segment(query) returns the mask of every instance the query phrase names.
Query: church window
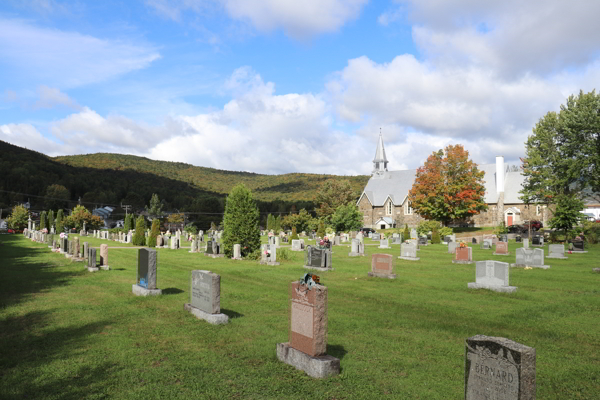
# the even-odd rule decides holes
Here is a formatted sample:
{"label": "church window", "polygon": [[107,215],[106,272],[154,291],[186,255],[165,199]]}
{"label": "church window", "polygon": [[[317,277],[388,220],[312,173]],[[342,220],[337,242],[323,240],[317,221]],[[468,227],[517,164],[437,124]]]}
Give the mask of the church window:
{"label": "church window", "polygon": [[385,214],[389,215],[392,215],[392,203],[390,200],[387,204],[387,213]]}
{"label": "church window", "polygon": [[413,204],[409,201],[406,201],[405,206],[404,214],[407,215],[411,215],[413,214],[413,210],[411,206]]}

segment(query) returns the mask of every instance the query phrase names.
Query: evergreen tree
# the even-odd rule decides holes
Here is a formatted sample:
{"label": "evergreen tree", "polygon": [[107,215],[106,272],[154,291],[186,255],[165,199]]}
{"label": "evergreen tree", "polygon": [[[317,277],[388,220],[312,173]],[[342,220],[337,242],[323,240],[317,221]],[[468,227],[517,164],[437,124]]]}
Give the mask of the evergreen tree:
{"label": "evergreen tree", "polygon": [[323,238],[325,235],[325,224],[323,220],[322,219],[319,223],[318,231],[317,232],[317,236]]}
{"label": "evergreen tree", "polygon": [[60,234],[61,233],[64,231],[64,220],[63,222],[64,217],[63,213],[63,209],[59,209],[57,213],[55,221],[56,229],[56,233]]}
{"label": "evergreen tree", "polygon": [[273,215],[269,213],[267,217],[267,231],[274,230],[275,224],[275,223]]}
{"label": "evergreen tree", "polygon": [[260,213],[250,190],[246,188],[244,184],[239,184],[232,189],[226,200],[225,211],[223,219],[223,233],[222,240],[224,253],[229,257],[233,257],[233,244],[240,244],[242,256],[246,256],[260,248],[260,232],[259,223]]}
{"label": "evergreen tree", "polygon": [[42,211],[42,212],[40,216],[40,230],[42,230],[46,228],[47,226],[47,216],[45,211]]}
{"label": "evergreen tree", "polygon": [[434,227],[432,232],[432,236],[431,240],[432,244],[439,244],[441,243],[441,239],[437,227]]}
{"label": "evergreen tree", "polygon": [[49,232],[50,230],[54,224],[54,211],[52,210],[51,209],[48,213],[48,226]]}
{"label": "evergreen tree", "polygon": [[291,240],[295,240],[299,238],[297,232],[297,230],[295,226],[293,226],[292,229]]}
{"label": "evergreen tree", "polygon": [[558,230],[562,230],[566,233],[574,227],[579,224],[582,219],[583,215],[580,211],[584,209],[584,203],[574,194],[566,195],[568,194],[561,194],[554,199],[556,203],[556,209],[553,214],[553,216],[549,222],[551,227]]}
{"label": "evergreen tree", "polygon": [[281,217],[280,215],[276,217],[274,217],[274,230],[275,234],[278,234],[281,230]]}
{"label": "evergreen tree", "polygon": [[146,206],[146,210],[148,213],[149,217],[153,218],[158,218],[162,216],[162,209],[163,205],[162,205],[158,195],[154,193],[151,198],[149,206]]}
{"label": "evergreen tree", "polygon": [[405,224],[405,226],[403,234],[403,239],[406,240],[410,239],[410,232],[407,224]]}
{"label": "evergreen tree", "polygon": [[151,230],[148,241],[148,246],[151,247],[156,247],[157,238],[160,234],[160,222],[156,217],[152,222]]}
{"label": "evergreen tree", "polygon": [[146,225],[144,217],[141,214],[137,219],[136,223],[135,232],[134,236],[133,237],[132,242],[134,246],[144,246],[146,241],[145,236]]}
{"label": "evergreen tree", "polygon": [[128,233],[132,228],[133,223],[132,222],[133,215],[131,214],[127,214],[124,220],[124,229],[125,233]]}

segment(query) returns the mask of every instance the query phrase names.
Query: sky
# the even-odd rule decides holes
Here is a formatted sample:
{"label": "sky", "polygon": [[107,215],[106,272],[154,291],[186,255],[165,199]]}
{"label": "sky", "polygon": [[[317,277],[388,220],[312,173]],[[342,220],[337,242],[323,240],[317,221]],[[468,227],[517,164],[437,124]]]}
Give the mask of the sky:
{"label": "sky", "polygon": [[512,0],[387,0],[138,0],[119,1],[3,0],[0,4],[0,140],[54,156],[105,152],[129,154],[220,169],[273,174],[300,172],[346,175],[370,174],[378,136],[382,132],[390,170],[419,168],[430,154],[450,144],[462,144],[476,163],[495,163],[495,157],[503,154],[507,163],[519,165],[525,153],[525,143],[537,121],[550,111],[558,111],[569,95],[600,89],[600,0]]}

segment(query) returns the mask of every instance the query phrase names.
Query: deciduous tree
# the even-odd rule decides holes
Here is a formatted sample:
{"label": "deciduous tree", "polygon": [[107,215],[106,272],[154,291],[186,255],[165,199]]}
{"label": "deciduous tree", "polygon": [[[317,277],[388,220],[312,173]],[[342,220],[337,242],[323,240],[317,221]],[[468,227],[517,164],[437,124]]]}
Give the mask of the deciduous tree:
{"label": "deciduous tree", "polygon": [[334,230],[337,232],[356,230],[360,229],[362,225],[363,217],[362,213],[358,209],[358,207],[354,204],[351,203],[346,205],[341,205],[337,208],[335,212],[331,217],[331,224]]}
{"label": "deciduous tree", "polygon": [[316,211],[318,217],[328,222],[339,206],[349,204],[354,202],[358,196],[356,192],[352,189],[350,182],[347,180],[335,181],[337,180],[327,180],[320,188],[317,192],[315,197],[315,201],[318,207]]}
{"label": "deciduous tree", "polygon": [[86,229],[97,229],[101,228],[104,224],[104,220],[100,217],[94,215],[82,205],[77,205],[69,216],[64,219],[64,225],[68,228],[74,228],[79,231],[83,228],[84,221],[86,224]]}
{"label": "deciduous tree", "polygon": [[46,205],[50,208],[63,208],[68,206],[68,200],[70,200],[70,193],[68,189],[62,185],[58,184],[52,184],[46,188],[46,197],[45,201]]}
{"label": "deciduous tree", "polygon": [[483,180],[484,172],[479,170],[476,164],[468,158],[469,154],[461,145],[448,145],[444,151],[440,150],[430,155],[424,165],[418,168],[414,184],[409,193],[409,198],[413,210],[425,219],[442,221],[446,226],[452,220],[465,218],[487,210],[487,205],[484,200],[485,190]]}
{"label": "deciduous tree", "polygon": [[16,205],[18,206],[13,207],[11,215],[7,219],[7,224],[9,228],[16,230],[22,230],[28,226],[29,215],[29,211],[25,206],[21,205]]}

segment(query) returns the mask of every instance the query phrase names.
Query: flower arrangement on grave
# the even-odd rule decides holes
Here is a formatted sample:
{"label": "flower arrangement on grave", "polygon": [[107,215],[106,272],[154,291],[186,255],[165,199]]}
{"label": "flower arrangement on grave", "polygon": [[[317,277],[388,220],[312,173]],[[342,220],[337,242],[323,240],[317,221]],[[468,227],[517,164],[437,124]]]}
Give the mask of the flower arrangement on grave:
{"label": "flower arrangement on grave", "polygon": [[466,248],[467,246],[467,244],[463,241],[462,240],[459,244],[459,247],[462,248]]}
{"label": "flower arrangement on grave", "polygon": [[60,238],[63,239],[69,236],[67,235],[69,234],[67,234],[63,232],[60,233]]}
{"label": "flower arrangement on grave", "polygon": [[300,280],[300,284],[305,285],[306,285],[308,290],[312,289],[313,286],[320,284],[320,278],[319,276],[308,273],[306,273]]}
{"label": "flower arrangement on grave", "polygon": [[274,233],[273,232],[269,232],[268,235],[269,237],[273,237],[274,235]]}
{"label": "flower arrangement on grave", "polygon": [[42,229],[42,233],[47,234],[48,233],[48,229],[47,228],[43,228],[45,229]]}
{"label": "flower arrangement on grave", "polygon": [[329,248],[330,242],[329,238],[326,236],[318,242],[317,247],[322,250],[323,249]]}

